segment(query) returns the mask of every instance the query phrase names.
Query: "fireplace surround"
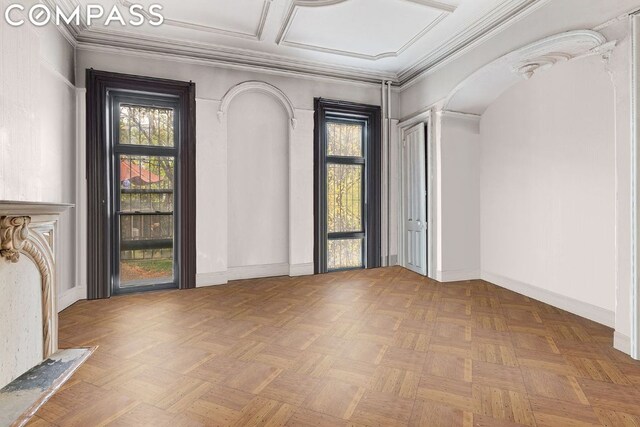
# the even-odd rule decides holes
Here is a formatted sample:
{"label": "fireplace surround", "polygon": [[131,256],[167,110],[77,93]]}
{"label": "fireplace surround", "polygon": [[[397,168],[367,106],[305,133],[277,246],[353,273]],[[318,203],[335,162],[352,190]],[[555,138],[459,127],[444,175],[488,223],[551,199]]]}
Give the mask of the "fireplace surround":
{"label": "fireplace surround", "polygon": [[[58,333],[57,310],[56,306],[58,273],[56,269],[55,258],[57,250],[58,225],[60,217],[72,205],[28,202],[0,202],[0,262],[11,264],[32,262],[39,274],[42,324],[41,331],[31,331],[21,327],[19,318],[10,321],[4,327],[3,334],[42,334],[42,355],[30,354],[30,360],[42,361],[55,353],[58,349]],[[5,376],[9,375],[10,380],[22,374],[25,366],[12,368],[17,372],[4,372]],[[29,285],[18,280],[15,286],[25,286]],[[24,275],[24,280],[31,280],[28,275]],[[24,306],[25,311],[31,309]]]}

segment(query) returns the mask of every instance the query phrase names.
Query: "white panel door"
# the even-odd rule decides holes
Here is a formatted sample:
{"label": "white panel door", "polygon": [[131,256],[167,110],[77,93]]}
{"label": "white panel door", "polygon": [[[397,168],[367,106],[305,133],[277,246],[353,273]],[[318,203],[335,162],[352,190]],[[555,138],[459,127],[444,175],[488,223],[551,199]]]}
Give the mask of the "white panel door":
{"label": "white panel door", "polygon": [[425,125],[421,123],[405,132],[402,151],[403,173],[403,187],[404,240],[404,259],[405,267],[422,275],[427,275],[427,227],[426,184]]}

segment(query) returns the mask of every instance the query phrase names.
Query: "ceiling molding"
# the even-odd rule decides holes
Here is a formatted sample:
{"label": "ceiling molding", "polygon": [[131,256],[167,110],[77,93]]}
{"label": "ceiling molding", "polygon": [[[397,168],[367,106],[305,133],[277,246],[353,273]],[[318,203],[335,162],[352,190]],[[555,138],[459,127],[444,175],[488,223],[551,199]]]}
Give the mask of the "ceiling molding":
{"label": "ceiling molding", "polygon": [[[111,32],[93,28],[81,30],[74,26],[67,27],[67,33],[62,26],[56,27],[78,48],[116,52],[135,52],[152,57],[166,57],[178,61],[189,61],[223,67],[330,81],[349,81],[358,84],[368,85],[385,80],[393,82],[394,91],[403,92],[422,78],[434,72],[524,17],[550,0],[508,0],[500,6],[494,9],[488,15],[469,24],[468,29],[451,38],[435,52],[423,58],[398,74],[392,72],[374,71],[368,68],[334,65],[312,60],[301,60],[282,55],[268,54],[253,50],[180,40],[155,37],[133,32]],[[341,3],[349,0],[297,0],[302,4],[325,5]],[[68,5],[75,0],[40,0],[48,4]],[[418,2],[424,4],[428,0],[404,0]]]}
{"label": "ceiling molding", "polygon": [[375,55],[368,55],[355,52],[339,50],[338,49],[324,48],[319,46],[304,44],[283,40],[280,45],[315,51],[320,52],[333,54],[355,58],[376,61],[381,59],[398,57],[400,55],[414,44],[430,31],[448,15],[443,13],[406,43],[398,50],[394,52],[387,52]]}
{"label": "ceiling molding", "polygon": [[413,85],[416,81],[457,58],[473,47],[513,24],[526,16],[530,13],[549,2],[551,0],[507,0],[477,20],[467,25],[465,30],[453,36],[438,49],[422,58],[410,66],[400,71],[397,77],[400,82],[402,92]]}
{"label": "ceiling molding", "polygon": [[616,45],[615,41],[608,42],[602,34],[591,30],[575,30],[554,35],[540,40],[513,51],[483,66],[459,84],[449,95],[444,104],[444,109],[469,114],[482,115],[491,104],[503,93],[513,86],[526,79],[530,79],[536,74],[549,69],[556,64],[590,56],[600,55],[606,60]]}
{"label": "ceiling molding", "polygon": [[429,7],[448,13],[453,13],[458,7],[452,5],[433,0],[404,0],[411,2],[420,4]]}
{"label": "ceiling molding", "polygon": [[[273,0],[264,0],[262,9],[257,28],[253,33],[248,33],[224,29],[216,27],[199,24],[168,18],[164,18],[164,24],[199,31],[203,31],[233,37],[255,40],[261,40],[270,9],[271,4]],[[128,7],[134,3],[128,0],[118,0],[123,5]],[[147,19],[151,19],[151,17],[147,15]]]}
{"label": "ceiling molding", "polygon": [[346,2],[350,0],[293,0],[287,12],[285,19],[276,39],[276,44],[290,47],[366,60],[375,61],[387,58],[392,58],[397,57],[407,50],[422,38],[451,13],[455,11],[457,7],[430,0],[403,0],[405,1],[418,4],[443,12],[396,51],[384,52],[374,55],[363,54],[358,52],[329,48],[305,43],[300,43],[287,40],[287,36],[291,27],[300,8],[316,8],[337,5]]}
{"label": "ceiling molding", "polygon": [[[166,25],[222,35],[231,37],[261,41],[266,23],[273,0],[263,0],[263,4],[260,17],[256,29],[253,33],[249,33],[225,29],[213,26],[204,25],[165,17],[163,25]],[[76,39],[80,34],[89,29],[86,24],[86,15],[78,0],[41,0],[49,6],[59,5],[67,13],[79,6],[80,6],[81,23],[79,28],[74,25],[66,24],[63,25],[69,33],[73,34]],[[129,0],[117,0],[117,3],[127,8],[134,4]],[[144,9],[139,12],[147,19],[153,19]]]}
{"label": "ceiling molding", "polygon": [[219,49],[212,50],[207,46],[186,47],[184,42],[174,46],[172,41],[162,40],[153,41],[125,38],[120,36],[115,40],[103,40],[104,35],[91,34],[98,37],[90,37],[86,35],[77,42],[77,48],[89,51],[115,53],[161,60],[168,59],[176,61],[262,73],[315,80],[338,82],[347,82],[368,87],[379,88],[381,80],[391,80],[396,76],[380,73],[373,73],[369,70],[354,68],[328,66],[313,62],[295,61],[267,55],[263,55],[248,62],[246,54],[238,54],[235,49],[230,49],[223,52]]}

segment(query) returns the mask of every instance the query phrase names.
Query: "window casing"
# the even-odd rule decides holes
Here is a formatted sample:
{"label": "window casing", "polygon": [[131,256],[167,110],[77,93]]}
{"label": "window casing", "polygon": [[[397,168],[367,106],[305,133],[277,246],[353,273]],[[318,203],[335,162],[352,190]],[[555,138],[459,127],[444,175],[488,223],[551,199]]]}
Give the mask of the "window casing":
{"label": "window casing", "polygon": [[[114,169],[110,138],[113,131],[111,127],[110,94],[119,93],[135,94],[138,99],[147,95],[169,97],[176,102],[181,112],[175,132],[179,132],[179,147],[163,147],[176,152],[176,192],[180,195],[175,206],[175,215],[180,217],[179,230],[174,230],[174,236],[180,235],[174,246],[179,248],[175,264],[180,266],[173,270],[178,286],[182,289],[195,287],[196,264],[195,229],[196,212],[195,153],[195,83],[115,73],[88,69],[86,73],[87,91],[87,129],[86,144],[88,200],[87,221],[87,278],[89,299],[109,298],[112,293],[112,281],[114,276],[113,235],[113,212],[114,202],[111,188],[114,175]],[[146,149],[132,144],[131,149]]]}
{"label": "window casing", "polygon": [[380,261],[380,107],[316,99],[315,168],[315,273],[350,269],[379,267]]}

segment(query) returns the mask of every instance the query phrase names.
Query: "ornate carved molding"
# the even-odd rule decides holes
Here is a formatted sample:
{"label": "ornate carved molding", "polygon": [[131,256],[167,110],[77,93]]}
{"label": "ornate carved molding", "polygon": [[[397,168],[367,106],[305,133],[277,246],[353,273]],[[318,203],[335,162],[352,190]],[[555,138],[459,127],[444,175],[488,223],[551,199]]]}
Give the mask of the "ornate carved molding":
{"label": "ornate carved molding", "polygon": [[56,313],[53,299],[54,273],[54,262],[53,251],[47,238],[42,235],[37,226],[31,226],[31,216],[1,216],[0,221],[0,255],[8,261],[15,263],[19,261],[20,254],[24,254],[36,265],[41,277],[41,300],[43,324],[43,358],[47,358],[57,350],[57,333],[55,323]]}
{"label": "ornate carved molding", "polygon": [[605,61],[616,45],[616,41],[608,41],[602,34],[591,30],[575,30],[554,35],[535,42],[509,53],[482,67],[462,82],[451,92],[444,105],[444,109],[479,115],[483,114],[490,104],[509,88],[525,79],[530,79],[537,73],[547,70],[559,63],[575,60],[584,57],[601,55]]}
{"label": "ornate carved molding", "polygon": [[[609,58],[611,52],[615,47],[617,43],[616,41],[607,42],[605,38],[599,33],[591,31],[574,31],[576,32],[565,33],[545,39],[524,49],[531,51],[528,58],[521,60],[518,64],[514,66],[514,71],[522,75],[527,79],[531,78],[535,73],[549,69],[560,62],[564,62],[583,57],[601,55],[605,61]],[[565,50],[559,51],[551,51],[537,55],[531,52],[552,48],[555,44],[555,48],[562,48]],[[521,56],[526,56],[527,52],[523,50]]]}
{"label": "ornate carved molding", "polygon": [[527,63],[516,66],[515,71],[521,74],[527,79],[531,78],[536,72],[548,69],[557,63],[567,61],[575,57],[571,54],[559,52],[553,52],[530,60]]}
{"label": "ornate carved molding", "polygon": [[231,102],[236,96],[246,92],[258,92],[270,95],[271,96],[280,102],[287,112],[292,129],[296,128],[297,121],[295,115],[295,111],[293,105],[289,99],[281,90],[274,86],[264,82],[258,81],[249,81],[239,84],[230,89],[223,98],[218,113],[218,118],[221,123],[226,115]]}
{"label": "ornate carved molding", "polygon": [[24,246],[27,240],[29,232],[28,228],[31,218],[27,216],[9,217],[0,217],[0,256],[14,263],[18,262],[21,250]]}

